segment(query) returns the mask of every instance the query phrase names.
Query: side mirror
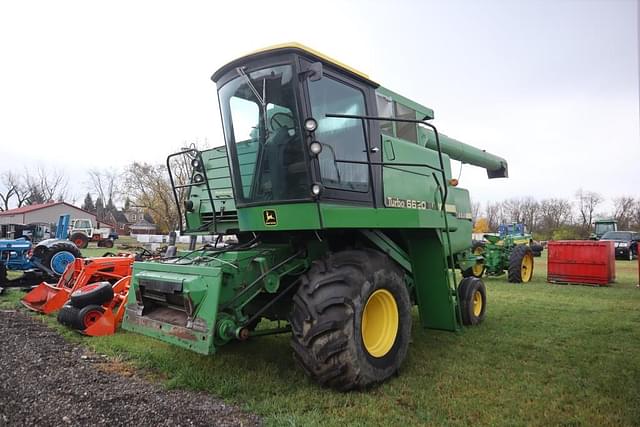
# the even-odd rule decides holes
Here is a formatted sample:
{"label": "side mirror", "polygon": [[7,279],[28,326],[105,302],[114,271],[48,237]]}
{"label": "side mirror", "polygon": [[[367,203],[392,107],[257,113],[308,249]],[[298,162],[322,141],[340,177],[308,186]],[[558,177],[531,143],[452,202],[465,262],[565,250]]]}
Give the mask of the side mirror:
{"label": "side mirror", "polygon": [[307,66],[305,70],[303,70],[300,74],[307,78],[311,81],[317,81],[322,79],[323,73],[323,66],[321,62],[314,62]]}

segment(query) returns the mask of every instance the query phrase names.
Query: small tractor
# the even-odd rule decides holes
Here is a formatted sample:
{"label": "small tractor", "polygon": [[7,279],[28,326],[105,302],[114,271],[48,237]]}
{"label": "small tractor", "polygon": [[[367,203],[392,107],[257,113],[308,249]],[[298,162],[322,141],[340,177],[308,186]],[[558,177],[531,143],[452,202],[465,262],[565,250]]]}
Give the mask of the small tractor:
{"label": "small tractor", "polygon": [[114,240],[118,238],[117,234],[110,228],[94,228],[91,219],[72,219],[69,231],[70,239],[77,247],[82,249],[87,248],[89,242],[97,242],[98,247],[111,248],[114,246]]}
{"label": "small tractor", "polygon": [[[472,218],[469,194],[451,174],[451,159],[485,168],[489,178],[507,177],[507,162],[502,158],[439,133],[430,122],[434,111],[379,85],[364,74],[297,43],[272,47],[240,58],[220,68],[211,78],[217,83],[226,147],[201,151],[190,149],[168,156],[167,164],[178,209],[184,219],[180,233],[195,235],[236,235],[237,244],[210,244],[160,260],[135,263],[122,327],[208,356],[228,342],[275,333],[290,333],[293,356],[307,375],[321,385],[341,390],[362,389],[387,380],[398,371],[410,347],[413,305],[417,305],[422,327],[452,331],[481,323],[486,313],[486,290],[481,279],[471,276],[456,280],[456,270],[467,271],[483,258],[472,254]],[[175,163],[190,164],[190,179],[186,184],[174,178]]]}
{"label": "small tractor", "polygon": [[589,240],[600,240],[605,233],[611,231],[618,231],[617,225],[617,221],[614,219],[602,219],[594,221],[594,232],[590,234]]}
{"label": "small tractor", "polygon": [[500,224],[497,234],[484,234],[484,242],[474,242],[473,251],[475,255],[483,257],[471,270],[472,276],[481,277],[485,273],[490,276],[500,276],[507,270],[508,281],[512,283],[525,283],[530,281],[533,276],[534,262],[533,258],[535,254],[539,256],[542,246],[534,242],[532,236],[526,232],[524,224],[512,224]]}
{"label": "small tractor", "polygon": [[[66,240],[69,215],[64,215],[59,218],[55,238],[43,240],[34,247],[30,241],[24,238],[9,240],[0,240],[0,289],[7,287],[30,287],[48,278],[56,278],[63,274],[68,264],[72,263],[75,259],[81,257],[81,253],[73,243]],[[23,273],[20,277],[9,280],[7,271],[19,271]]]}

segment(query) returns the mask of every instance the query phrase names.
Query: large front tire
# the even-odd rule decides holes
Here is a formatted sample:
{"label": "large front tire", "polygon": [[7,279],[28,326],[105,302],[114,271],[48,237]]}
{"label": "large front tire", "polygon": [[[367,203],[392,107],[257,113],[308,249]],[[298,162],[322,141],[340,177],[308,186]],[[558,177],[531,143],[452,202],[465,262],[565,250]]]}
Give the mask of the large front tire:
{"label": "large front tire", "polygon": [[303,276],[301,285],[295,297],[291,319],[293,333],[291,343],[296,359],[310,377],[321,385],[343,390],[362,389],[384,381],[397,372],[407,354],[412,322],[410,298],[400,269],[384,255],[374,250],[347,250],[335,254],[324,260],[314,262],[309,271]]}

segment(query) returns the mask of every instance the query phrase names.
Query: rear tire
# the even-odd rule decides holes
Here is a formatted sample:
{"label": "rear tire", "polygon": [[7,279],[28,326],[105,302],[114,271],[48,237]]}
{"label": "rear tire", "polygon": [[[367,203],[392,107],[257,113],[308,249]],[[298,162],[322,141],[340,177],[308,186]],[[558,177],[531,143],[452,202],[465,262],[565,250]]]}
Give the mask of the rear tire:
{"label": "rear tire", "polygon": [[82,233],[75,233],[70,237],[69,241],[70,239],[78,248],[83,249],[87,248],[89,241],[89,240],[88,236]]}
{"label": "rear tire", "polygon": [[61,276],[66,268],[68,264],[72,263],[77,258],[81,258],[82,256],[79,250],[73,243],[64,242],[54,243],[51,247],[43,248],[41,260],[42,264],[51,270],[57,276]]}
{"label": "rear tire", "polygon": [[462,319],[462,324],[466,326],[477,325],[484,321],[486,310],[486,289],[484,283],[478,278],[472,276],[462,279],[458,287],[458,297]]}
{"label": "rear tire", "polygon": [[78,330],[82,329],[82,325],[80,321],[79,314],[80,310],[77,308],[70,305],[66,304],[59,311],[57,317],[58,322],[64,325]]}
{"label": "rear tire", "polygon": [[526,283],[532,280],[534,264],[532,251],[528,245],[518,245],[513,248],[510,258],[508,270],[508,281],[512,283]]}
{"label": "rear tire", "polygon": [[316,261],[305,275],[295,296],[291,317],[292,335],[291,343],[295,358],[310,377],[321,385],[344,391],[365,388],[384,381],[397,372],[406,356],[410,339],[412,322],[409,294],[403,279],[403,273],[389,258],[377,251],[364,249],[338,252],[324,260]]}
{"label": "rear tire", "polygon": [[112,285],[108,282],[100,282],[89,284],[73,292],[69,299],[69,304],[79,309],[91,305],[101,305],[112,300],[114,296]]}

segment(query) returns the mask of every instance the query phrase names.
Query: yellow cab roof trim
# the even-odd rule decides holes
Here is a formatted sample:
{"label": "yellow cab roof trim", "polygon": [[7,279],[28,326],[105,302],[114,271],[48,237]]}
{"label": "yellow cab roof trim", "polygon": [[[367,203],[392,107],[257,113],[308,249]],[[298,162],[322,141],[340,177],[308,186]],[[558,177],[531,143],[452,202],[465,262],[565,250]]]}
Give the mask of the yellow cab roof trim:
{"label": "yellow cab roof trim", "polygon": [[379,86],[378,84],[371,80],[368,75],[333,58],[330,57],[318,51],[296,42],[288,42],[285,43],[273,45],[256,50],[239,57],[219,68],[219,69],[215,74],[228,66],[232,63],[244,58],[258,54],[276,50],[289,49],[296,49],[310,54],[324,61],[334,65],[360,77],[361,78]]}

